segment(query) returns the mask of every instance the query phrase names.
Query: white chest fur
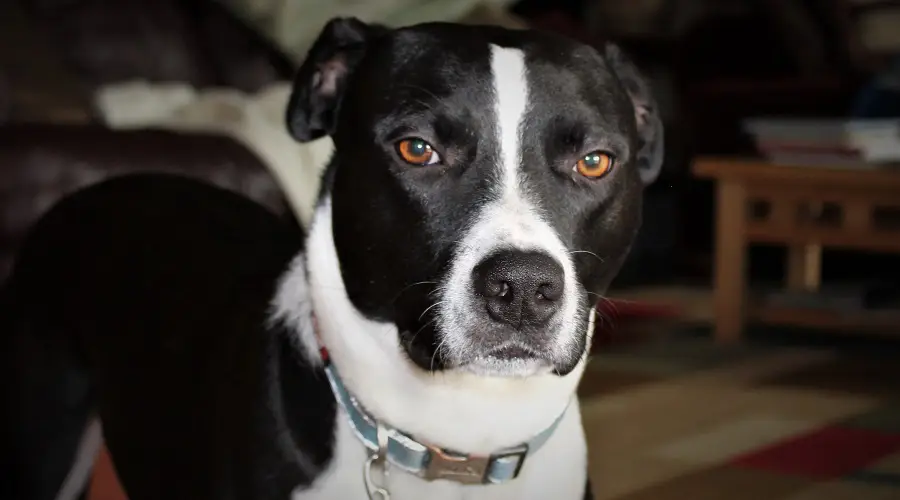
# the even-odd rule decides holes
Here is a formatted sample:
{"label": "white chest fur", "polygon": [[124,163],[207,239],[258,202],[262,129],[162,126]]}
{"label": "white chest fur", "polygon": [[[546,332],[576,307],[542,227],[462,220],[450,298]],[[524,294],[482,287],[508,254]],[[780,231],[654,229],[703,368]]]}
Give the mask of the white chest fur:
{"label": "white chest fur", "polygon": [[[586,445],[577,401],[573,401],[560,424],[548,442],[534,454],[528,457],[517,479],[501,485],[469,486],[442,480],[429,482],[396,469],[388,477],[388,487],[392,500],[547,500],[579,500],[583,498],[586,481],[587,463]],[[367,500],[363,479],[363,469],[367,451],[352,431],[347,416],[340,412],[336,426],[335,455],[330,466],[315,482],[311,488],[295,491],[292,500]]]}

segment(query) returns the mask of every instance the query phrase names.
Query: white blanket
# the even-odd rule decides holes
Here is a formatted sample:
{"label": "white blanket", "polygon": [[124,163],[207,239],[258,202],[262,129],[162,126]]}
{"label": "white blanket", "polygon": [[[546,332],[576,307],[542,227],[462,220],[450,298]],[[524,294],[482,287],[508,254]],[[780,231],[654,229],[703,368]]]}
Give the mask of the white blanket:
{"label": "white blanket", "polygon": [[258,156],[281,186],[299,221],[307,228],[311,219],[322,173],[330,158],[333,150],[331,139],[327,137],[307,144],[299,144],[292,139],[286,130],[285,111],[290,91],[290,82],[281,82],[270,86],[255,94],[247,94],[231,89],[214,89],[199,91],[184,84],[151,84],[141,80],[104,86],[95,95],[95,104],[105,122],[115,129],[159,128],[183,131],[199,131],[225,134],[244,144]]}

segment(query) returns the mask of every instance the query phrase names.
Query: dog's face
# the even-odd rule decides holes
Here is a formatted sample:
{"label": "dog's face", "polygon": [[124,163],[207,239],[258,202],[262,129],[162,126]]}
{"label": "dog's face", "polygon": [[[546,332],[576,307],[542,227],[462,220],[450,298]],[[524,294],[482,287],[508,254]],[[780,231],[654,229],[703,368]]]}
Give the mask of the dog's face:
{"label": "dog's face", "polygon": [[308,141],[329,133],[334,139],[336,154],[323,182],[323,196],[331,205],[333,239],[346,292],[354,307],[368,319],[396,324],[400,348],[423,370],[458,370],[485,376],[528,376],[545,372],[565,375],[576,367],[588,347],[588,309],[606,289],[626,255],[639,226],[642,188],[656,177],[662,160],[662,126],[647,86],[613,45],[602,52],[578,43],[534,32],[443,24],[429,24],[394,30],[339,18],[326,26],[299,72],[288,111],[288,126],[297,140]]}

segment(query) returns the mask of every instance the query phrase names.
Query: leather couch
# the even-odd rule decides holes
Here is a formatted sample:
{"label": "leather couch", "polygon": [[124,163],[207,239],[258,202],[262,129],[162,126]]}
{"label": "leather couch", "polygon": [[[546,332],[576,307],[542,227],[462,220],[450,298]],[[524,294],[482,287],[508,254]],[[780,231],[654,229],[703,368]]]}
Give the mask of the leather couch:
{"label": "leather couch", "polygon": [[62,196],[103,179],[132,172],[161,171],[197,177],[248,196],[277,213],[293,220],[282,192],[266,167],[255,154],[232,138],[210,134],[148,130],[116,131],[99,124],[90,103],[90,93],[100,85],[136,79],[152,82],[184,82],[199,87],[228,87],[250,92],[274,81],[290,78],[294,65],[212,0],[6,0],[0,8],[0,80],[0,281],[7,275],[15,252],[31,225]]}
{"label": "leather couch", "polygon": [[280,188],[256,156],[242,145],[227,137],[210,134],[193,133],[189,134],[158,130],[115,131],[99,125],[15,124],[0,127],[0,204],[3,216],[0,227],[0,275],[6,276],[16,250],[31,225],[49,208],[63,196],[104,179],[134,172],[165,172],[192,176],[248,196],[276,213],[292,218]]}

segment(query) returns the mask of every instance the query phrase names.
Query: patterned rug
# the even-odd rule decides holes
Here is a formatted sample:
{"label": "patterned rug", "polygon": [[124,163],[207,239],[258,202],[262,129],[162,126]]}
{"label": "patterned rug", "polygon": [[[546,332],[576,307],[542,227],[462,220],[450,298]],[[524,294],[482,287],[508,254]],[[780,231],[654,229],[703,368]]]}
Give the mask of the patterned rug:
{"label": "patterned rug", "polygon": [[628,347],[611,347],[593,356],[581,388],[584,422],[589,440],[591,475],[597,500],[900,500],[900,347],[888,343],[865,346],[849,343],[809,348],[768,341],[732,348],[717,347],[704,338],[684,336]]}
{"label": "patterned rug", "polygon": [[[581,388],[583,418],[589,442],[591,474],[596,500],[900,500],[900,345],[889,343],[865,344],[835,340],[814,348],[817,341],[776,331],[767,339],[737,348],[721,348],[702,337],[679,335],[628,347],[614,341],[601,345],[589,364]],[[91,500],[124,500],[105,452],[92,482]],[[784,340],[792,341],[805,347],[784,345]]]}

